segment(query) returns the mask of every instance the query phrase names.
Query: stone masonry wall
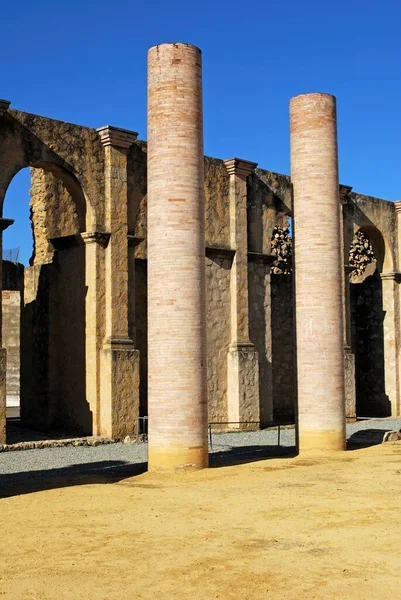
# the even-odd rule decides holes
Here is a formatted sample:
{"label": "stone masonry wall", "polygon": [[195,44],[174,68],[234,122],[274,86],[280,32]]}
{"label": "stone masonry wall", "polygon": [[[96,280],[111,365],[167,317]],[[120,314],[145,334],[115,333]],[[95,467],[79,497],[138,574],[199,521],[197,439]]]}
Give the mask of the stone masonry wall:
{"label": "stone masonry wall", "polygon": [[207,300],[206,304],[207,312],[206,318],[207,328],[208,367],[207,369],[209,422],[227,421],[227,354],[230,342],[230,276],[231,260],[218,255],[206,259],[206,282]]}
{"label": "stone masonry wall", "polygon": [[78,211],[73,199],[61,180],[55,177],[52,173],[39,169],[31,168],[31,187],[30,191],[31,199],[30,205],[31,209],[31,217],[34,240],[34,249],[31,264],[39,264],[51,262],[54,255],[54,249],[50,241],[51,239],[75,234],[79,232]]}
{"label": "stone masonry wall", "polygon": [[20,329],[21,307],[21,295],[20,291],[14,291],[2,290],[2,332],[3,346],[7,351],[6,391],[6,406],[19,406],[20,402]]}

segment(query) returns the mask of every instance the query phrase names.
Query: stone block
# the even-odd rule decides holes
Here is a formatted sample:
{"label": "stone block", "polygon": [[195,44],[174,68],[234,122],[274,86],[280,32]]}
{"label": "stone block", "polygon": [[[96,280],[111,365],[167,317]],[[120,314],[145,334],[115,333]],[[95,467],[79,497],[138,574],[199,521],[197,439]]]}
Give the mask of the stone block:
{"label": "stone block", "polygon": [[7,353],[5,348],[0,348],[0,444],[6,444],[6,379]]}
{"label": "stone block", "polygon": [[258,354],[253,345],[234,345],[229,349],[227,360],[228,400],[228,421],[233,423],[230,427],[237,429],[256,429],[260,420],[259,391],[259,369]]}
{"label": "stone block", "polygon": [[100,399],[101,403],[100,416],[100,435],[110,437],[114,439],[124,439],[127,435],[136,436],[139,413],[139,350],[132,348],[105,348],[100,351]]}

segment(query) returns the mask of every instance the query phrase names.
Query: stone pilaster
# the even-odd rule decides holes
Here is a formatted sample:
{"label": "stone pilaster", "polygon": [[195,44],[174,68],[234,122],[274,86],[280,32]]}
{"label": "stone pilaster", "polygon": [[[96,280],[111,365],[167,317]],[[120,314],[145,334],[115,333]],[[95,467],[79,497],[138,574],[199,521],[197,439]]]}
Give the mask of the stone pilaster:
{"label": "stone pilaster", "polygon": [[380,274],[382,285],[382,292],[384,317],[383,326],[384,348],[385,390],[386,395],[391,405],[391,414],[393,417],[401,415],[400,406],[400,308],[399,285],[401,281],[401,272],[388,272]]}
{"label": "stone pilaster", "polygon": [[[259,385],[259,367],[258,354],[249,338],[248,260],[247,219],[247,178],[258,164],[236,158],[224,161],[230,177],[229,199],[230,203],[230,244],[235,253],[231,270],[230,290],[231,294],[231,342],[227,358],[227,376],[228,420],[233,428],[256,427],[260,420]],[[249,426],[243,422],[250,422]]]}
{"label": "stone pilaster", "polygon": [[298,440],[300,452],[345,450],[344,336],[343,321],[343,270],[339,196],[336,103],[335,97],[327,94],[303,94],[290,100],[291,152],[291,179],[293,184],[296,336],[297,361],[298,417]]}
{"label": "stone pilaster", "polygon": [[105,156],[105,184],[106,228],[110,234],[110,239],[105,251],[105,334],[100,355],[100,434],[120,438],[128,434],[135,434],[139,412],[139,355],[129,334],[128,313],[128,233],[128,204],[127,171],[128,151],[137,138],[137,133],[109,126],[97,129],[104,148]]}
{"label": "stone pilaster", "polygon": [[398,268],[400,272],[401,270],[401,200],[394,202],[394,203],[396,215],[397,231],[397,236],[398,256],[397,254]]}
{"label": "stone pilaster", "polygon": [[102,331],[102,302],[101,295],[104,288],[104,254],[110,237],[108,233],[90,231],[82,233],[81,237],[85,244],[85,282],[87,290],[85,299],[86,309],[86,398],[93,416],[93,435],[100,435],[101,431],[100,404],[100,352],[103,340]]}
{"label": "stone pilaster", "polygon": [[[2,262],[3,240],[3,231],[15,222],[11,219],[0,218],[0,444],[6,443],[6,381],[7,359],[7,354],[6,349],[2,347]],[[6,101],[0,101],[0,113],[1,111],[1,103]]]}
{"label": "stone pilaster", "polygon": [[351,186],[339,185],[339,190],[341,217],[340,219],[341,235],[341,262],[344,266],[342,273],[342,296],[343,308],[344,352],[345,402],[345,413],[348,421],[354,421],[356,418],[356,398],[355,375],[355,356],[352,351],[351,346],[351,316],[350,293],[350,286],[349,275],[352,269],[348,264],[348,254],[353,232],[351,222],[347,220],[346,209],[348,197],[352,190]]}
{"label": "stone pilaster", "polygon": [[345,413],[347,421],[352,422],[356,420],[356,395],[355,362],[355,355],[352,351],[351,342],[351,309],[350,286],[349,277],[354,268],[347,264],[344,267],[343,309],[343,316],[347,321],[345,328],[345,335],[346,335],[344,347],[344,366],[345,388]]}

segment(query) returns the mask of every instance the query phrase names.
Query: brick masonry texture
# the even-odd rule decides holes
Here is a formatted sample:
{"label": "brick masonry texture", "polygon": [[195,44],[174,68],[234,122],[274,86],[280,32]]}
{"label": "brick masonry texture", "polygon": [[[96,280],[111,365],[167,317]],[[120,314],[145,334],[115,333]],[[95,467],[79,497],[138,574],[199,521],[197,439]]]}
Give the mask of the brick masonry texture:
{"label": "brick masonry texture", "polygon": [[199,49],[185,44],[164,44],[150,49],[148,55],[148,390],[149,430],[149,469],[203,468],[208,465],[207,430],[207,391],[205,258],[204,243],[205,238],[201,56]]}
{"label": "brick masonry texture", "polygon": [[293,187],[294,215],[295,295],[299,445],[300,450],[345,449],[345,416],[342,293],[342,274],[340,236],[340,213],[337,146],[336,102],[334,97],[326,94],[305,94],[292,99],[290,103],[291,157],[291,176]]}

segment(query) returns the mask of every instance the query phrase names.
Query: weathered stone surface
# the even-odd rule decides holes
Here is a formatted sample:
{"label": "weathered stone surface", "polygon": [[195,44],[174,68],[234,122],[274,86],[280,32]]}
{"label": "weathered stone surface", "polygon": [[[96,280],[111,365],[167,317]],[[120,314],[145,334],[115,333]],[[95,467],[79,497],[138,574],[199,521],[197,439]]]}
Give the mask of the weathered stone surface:
{"label": "weathered stone surface", "polygon": [[[147,216],[147,142],[135,140],[135,134],[111,127],[100,131],[12,110],[6,104],[0,120],[0,202],[12,177],[22,168],[31,167],[31,215],[35,244],[31,267],[26,270],[3,263],[3,289],[25,290],[22,308],[21,409],[24,422],[46,429],[56,427],[82,433],[133,436],[138,414],[147,415]],[[229,421],[227,360],[234,337],[246,337],[253,358],[242,363],[258,370],[257,391],[256,377],[233,378],[253,394],[252,415],[259,411],[262,426],[274,419],[294,419],[294,365],[291,258],[292,246],[287,222],[292,213],[292,184],[288,176],[257,168],[246,176],[246,183],[235,181],[233,196],[230,186],[230,174],[223,160],[204,156],[207,335],[207,378],[209,421]],[[399,285],[401,265],[401,213],[396,204],[363,195],[341,185],[341,204],[343,212],[343,257],[347,274],[352,270],[350,299],[343,300],[353,316],[352,336],[346,330],[345,371],[346,406],[348,418],[355,418],[354,376],[357,383],[357,409],[377,414],[400,414],[400,351],[401,345]],[[251,413],[246,391],[243,413]],[[319,223],[324,236],[326,213]],[[165,245],[162,252],[171,253],[171,246]],[[322,259],[322,274],[326,269],[326,259]],[[4,432],[4,410],[0,428]],[[231,363],[236,374],[236,358]],[[163,210],[157,218],[166,219]],[[236,212],[242,201],[242,213]]]}
{"label": "weathered stone surface", "polygon": [[389,431],[385,433],[383,437],[383,442],[391,442],[400,441],[401,439],[401,431]]}

